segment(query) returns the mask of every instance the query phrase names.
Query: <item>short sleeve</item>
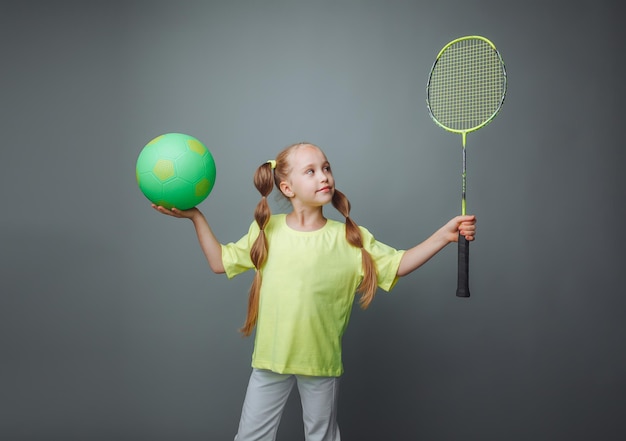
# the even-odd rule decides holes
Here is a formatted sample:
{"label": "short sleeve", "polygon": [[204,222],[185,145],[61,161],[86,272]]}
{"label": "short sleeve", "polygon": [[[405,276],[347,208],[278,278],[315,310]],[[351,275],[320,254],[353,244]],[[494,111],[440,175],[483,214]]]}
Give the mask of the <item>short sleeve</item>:
{"label": "short sleeve", "polygon": [[250,250],[254,241],[258,237],[259,229],[257,222],[253,222],[250,227],[248,233],[236,242],[232,242],[224,245],[222,245],[222,259],[225,273],[229,279],[255,267],[254,266],[250,257]]}
{"label": "short sleeve", "polygon": [[406,250],[398,250],[381,242],[377,241],[374,237],[366,228],[360,227],[362,234],[364,247],[370,254],[375,262],[378,275],[378,286],[385,291],[391,291],[399,279],[397,272],[402,258]]}

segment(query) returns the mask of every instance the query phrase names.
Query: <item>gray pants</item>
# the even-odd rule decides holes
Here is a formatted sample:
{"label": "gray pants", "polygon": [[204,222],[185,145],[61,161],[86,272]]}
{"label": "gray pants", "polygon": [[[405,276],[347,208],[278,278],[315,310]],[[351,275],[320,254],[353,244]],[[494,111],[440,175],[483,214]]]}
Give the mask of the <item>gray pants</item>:
{"label": "gray pants", "polygon": [[234,441],[274,441],[276,436],[283,410],[294,384],[297,384],[302,403],[305,441],[340,441],[339,429],[336,421],[339,381],[339,377],[316,377],[296,375],[280,374],[265,370],[253,369],[244,402],[238,432]]}

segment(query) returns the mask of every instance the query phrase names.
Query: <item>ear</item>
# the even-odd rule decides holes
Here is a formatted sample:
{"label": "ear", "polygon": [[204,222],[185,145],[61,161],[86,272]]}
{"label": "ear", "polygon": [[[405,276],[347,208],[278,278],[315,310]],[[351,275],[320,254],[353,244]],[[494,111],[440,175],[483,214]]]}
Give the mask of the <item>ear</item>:
{"label": "ear", "polygon": [[294,196],[294,194],[289,185],[286,181],[281,181],[279,187],[281,191],[286,197],[290,198]]}

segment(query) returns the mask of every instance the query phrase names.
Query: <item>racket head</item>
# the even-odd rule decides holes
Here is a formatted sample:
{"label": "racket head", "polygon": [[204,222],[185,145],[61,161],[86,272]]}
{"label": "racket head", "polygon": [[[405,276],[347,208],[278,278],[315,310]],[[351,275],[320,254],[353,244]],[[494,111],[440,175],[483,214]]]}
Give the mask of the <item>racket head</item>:
{"label": "racket head", "polygon": [[493,43],[485,37],[472,35],[458,38],[450,42],[441,49],[431,69],[427,87],[427,105],[430,116],[437,125],[450,132],[464,134],[480,129],[492,121],[499,111],[504,101],[507,87],[507,78],[505,65],[500,54]]}

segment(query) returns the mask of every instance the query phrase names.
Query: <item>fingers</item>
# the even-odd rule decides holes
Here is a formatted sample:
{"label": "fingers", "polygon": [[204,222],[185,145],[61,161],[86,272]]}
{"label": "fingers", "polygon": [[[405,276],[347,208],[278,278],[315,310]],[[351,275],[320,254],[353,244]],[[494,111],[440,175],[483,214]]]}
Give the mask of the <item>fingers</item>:
{"label": "fingers", "polygon": [[168,209],[162,206],[157,206],[155,203],[151,204],[152,208],[161,213],[164,214],[175,217],[181,217],[180,212],[177,208]]}
{"label": "fingers", "polygon": [[471,222],[475,223],[476,221],[476,216],[474,215],[461,215],[454,218],[458,221],[456,222]]}
{"label": "fingers", "polygon": [[169,214],[170,212],[169,210],[162,206],[151,203],[152,208],[161,213],[165,214]]}
{"label": "fingers", "polygon": [[475,228],[469,228],[459,227],[459,234],[465,237],[465,239],[469,241],[473,241],[475,238]]}
{"label": "fingers", "polygon": [[458,230],[460,235],[464,236],[466,240],[471,241],[475,240],[476,228],[476,217],[473,215],[468,215],[464,216],[460,216],[458,220],[461,222],[458,225]]}

